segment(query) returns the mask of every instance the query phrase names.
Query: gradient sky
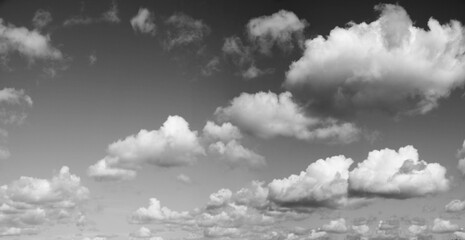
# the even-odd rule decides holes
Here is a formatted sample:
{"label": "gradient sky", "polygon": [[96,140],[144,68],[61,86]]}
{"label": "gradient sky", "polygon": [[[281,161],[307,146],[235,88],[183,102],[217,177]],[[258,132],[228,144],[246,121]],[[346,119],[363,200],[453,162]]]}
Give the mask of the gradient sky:
{"label": "gradient sky", "polygon": [[465,1],[249,1],[245,2],[209,0],[193,1],[103,0],[99,1],[47,0],[39,1],[7,0],[0,3],[0,239],[118,239],[438,239],[465,238],[465,183],[465,111]]}

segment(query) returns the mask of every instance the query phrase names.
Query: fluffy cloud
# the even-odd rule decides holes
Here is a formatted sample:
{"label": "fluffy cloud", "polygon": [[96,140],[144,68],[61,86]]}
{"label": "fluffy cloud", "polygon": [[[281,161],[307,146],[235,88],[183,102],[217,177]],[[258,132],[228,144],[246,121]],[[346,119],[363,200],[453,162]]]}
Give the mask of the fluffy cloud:
{"label": "fluffy cloud", "polygon": [[166,39],[164,45],[165,49],[170,50],[176,47],[180,47],[187,46],[193,44],[201,44],[206,37],[210,34],[210,27],[201,20],[197,20],[189,16],[182,13],[176,13],[171,16],[165,21],[165,25],[167,29]]}
{"label": "fluffy cloud", "polygon": [[184,165],[188,165],[194,163],[199,155],[204,155],[205,151],[201,145],[196,131],[191,131],[188,124],[182,117],[176,116],[169,116],[163,125],[159,130],[147,131],[149,130],[141,130],[138,134],[126,137],[125,139],[116,141],[108,146],[107,153],[108,155],[97,163],[89,168],[88,172],[91,177],[98,179],[131,179],[135,174],[135,170],[145,163],[153,164],[160,167],[171,167]]}
{"label": "fluffy cloud", "polygon": [[29,61],[33,62],[36,60],[60,60],[64,57],[61,51],[51,45],[50,35],[43,35],[36,30],[29,30],[24,27],[17,27],[11,24],[5,24],[2,18],[0,20],[0,56],[5,57],[5,58],[11,53],[18,53],[22,56],[26,57]]}
{"label": "fluffy cloud", "polygon": [[215,124],[214,122],[208,121],[203,129],[203,134],[205,138],[216,140],[220,140],[224,142],[228,142],[232,140],[237,140],[242,138],[243,137],[239,129],[235,126],[228,122],[223,123],[220,125]]}
{"label": "fluffy cloud", "polygon": [[463,85],[465,80],[465,46],[464,29],[460,22],[453,20],[446,24],[441,25],[438,21],[432,18],[428,21],[428,30],[414,26],[412,21],[402,6],[386,4],[375,7],[381,13],[379,19],[370,23],[349,23],[348,27],[344,28],[337,27],[332,30],[327,37],[320,36],[306,40],[304,55],[290,66],[284,85],[288,89],[297,91],[312,103],[313,109],[323,111],[329,114],[352,113],[362,110],[374,109],[396,114],[424,114],[436,107],[439,99],[448,97],[452,90]]}
{"label": "fluffy cloud", "polygon": [[52,20],[52,18],[51,13],[45,10],[41,9],[40,9],[36,11],[32,20],[33,26],[37,29],[41,29],[47,26]]}
{"label": "fluffy cloud", "polygon": [[136,16],[133,17],[130,21],[132,27],[134,31],[148,34],[155,35],[156,31],[156,26],[154,22],[154,17],[152,12],[145,8],[140,8]]}
{"label": "fluffy cloud", "polygon": [[229,106],[216,108],[215,114],[220,121],[228,121],[239,127],[243,131],[251,133],[262,138],[269,138],[279,136],[293,137],[303,140],[324,139],[335,140],[348,143],[357,140],[360,130],[351,123],[340,123],[333,119],[323,119],[316,117],[311,117],[306,115],[300,106],[295,103],[290,92],[285,92],[278,95],[271,92],[259,92],[255,94],[243,93],[231,101]]}
{"label": "fluffy cloud", "polygon": [[434,220],[433,225],[431,229],[432,232],[437,233],[449,233],[454,232],[460,230],[460,227],[456,224],[451,223],[449,220],[439,219],[441,218],[437,218],[435,219]]}
{"label": "fluffy cloud", "polygon": [[465,210],[465,201],[460,201],[462,200],[455,199],[450,202],[445,206],[445,210],[448,212],[459,212]]}
{"label": "fluffy cloud", "polygon": [[136,231],[130,234],[131,237],[138,238],[151,238],[153,235],[150,229],[146,227],[141,227]]}
{"label": "fluffy cloud", "polygon": [[266,163],[265,157],[262,156],[256,153],[251,150],[244,147],[238,142],[236,140],[232,140],[227,143],[219,142],[214,143],[209,146],[209,150],[213,155],[219,156],[219,159],[225,162],[232,167],[241,166],[245,166],[254,169],[258,169],[264,167]]}
{"label": "fluffy cloud", "polygon": [[131,222],[140,224],[153,222],[154,221],[168,221],[181,219],[189,217],[189,212],[177,212],[170,209],[166,207],[162,207],[160,201],[155,198],[151,198],[150,203],[148,208],[142,208],[144,207],[138,209],[132,214],[131,218]]}
{"label": "fluffy cloud", "polygon": [[349,181],[351,191],[365,195],[376,195],[391,198],[406,198],[417,197],[434,194],[448,190],[450,183],[446,176],[446,169],[438,163],[428,163],[423,160],[419,160],[418,151],[412,146],[401,147],[398,151],[389,149],[375,150],[369,153],[367,159],[357,165],[357,167],[350,172]]}
{"label": "fluffy cloud", "polygon": [[240,75],[245,79],[251,79],[256,78],[270,72],[270,71],[257,68],[254,55],[253,50],[250,46],[244,45],[241,39],[237,36],[233,36],[225,39],[224,43],[222,47],[222,51],[225,57],[231,61],[235,65],[239,68]]}
{"label": "fluffy cloud", "polygon": [[325,159],[320,159],[309,165],[306,171],[302,171],[299,175],[292,175],[287,178],[274,180],[268,185],[269,191],[269,199],[274,202],[284,206],[299,207],[317,207],[321,206],[334,208],[342,205],[346,203],[346,199],[348,187],[349,168],[354,161],[341,155]]}
{"label": "fluffy cloud", "polygon": [[52,223],[63,223],[73,221],[80,213],[81,204],[89,198],[89,190],[85,187],[81,185],[80,178],[70,173],[68,167],[63,167],[51,180],[28,177],[23,177],[9,184],[0,187],[0,226],[4,227],[0,229],[3,235],[20,235],[37,233],[37,227]]}
{"label": "fluffy cloud", "polygon": [[247,25],[247,31],[249,39],[254,43],[258,45],[259,50],[263,53],[269,54],[273,46],[276,45],[285,51],[293,48],[295,42],[302,45],[303,37],[303,31],[307,24],[306,20],[301,20],[292,12],[281,10],[269,16],[264,16],[252,19],[251,19]]}
{"label": "fluffy cloud", "polygon": [[345,219],[344,218],[340,218],[329,222],[329,223],[322,226],[322,230],[332,233],[343,233],[347,232],[348,228],[347,228]]}

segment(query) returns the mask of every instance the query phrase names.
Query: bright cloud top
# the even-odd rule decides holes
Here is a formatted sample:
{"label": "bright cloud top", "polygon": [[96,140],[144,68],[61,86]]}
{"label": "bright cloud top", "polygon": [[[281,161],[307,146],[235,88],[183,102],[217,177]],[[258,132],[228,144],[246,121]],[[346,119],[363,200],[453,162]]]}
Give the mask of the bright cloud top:
{"label": "bright cloud top", "polygon": [[447,191],[450,186],[450,181],[445,177],[446,169],[438,163],[428,163],[423,160],[419,160],[418,151],[412,146],[401,147],[398,151],[389,149],[375,150],[369,153],[367,159],[357,165],[350,173],[349,181],[351,190],[355,192],[360,192],[364,194],[371,194],[395,198],[406,198],[417,197]]}
{"label": "bright cloud top", "polygon": [[460,158],[458,162],[458,168],[462,175],[465,175],[465,139],[462,145],[461,149],[459,149],[457,153],[457,157]]}
{"label": "bright cloud top", "polygon": [[134,31],[148,34],[155,35],[156,31],[156,26],[154,22],[154,16],[152,12],[145,8],[140,8],[137,14],[130,21],[130,23]]}
{"label": "bright cloud top", "polygon": [[142,164],[147,163],[162,167],[169,167],[193,164],[199,155],[204,155],[205,151],[201,144],[196,131],[190,131],[188,123],[182,117],[176,116],[170,116],[159,130],[147,131],[149,130],[141,130],[138,134],[130,136],[109,145],[107,151],[108,155],[96,164],[89,167],[88,172],[90,176],[100,180],[121,179],[129,179],[135,176],[134,170],[139,168]]}
{"label": "bright cloud top", "polygon": [[375,109],[397,114],[424,114],[436,107],[439,99],[448,97],[452,90],[464,84],[465,80],[465,39],[464,29],[460,22],[453,20],[446,24],[441,25],[438,21],[432,18],[428,21],[428,30],[414,26],[411,19],[403,8],[397,5],[386,4],[375,7],[381,12],[379,19],[370,23],[351,23],[345,28],[335,27],[327,37],[320,36],[306,40],[304,56],[289,67],[284,84],[287,89],[298,91],[303,87],[308,100],[312,101],[314,108],[325,111],[330,114],[339,113],[352,113],[358,110]]}
{"label": "bright cloud top", "polygon": [[284,50],[289,50],[293,48],[295,42],[300,45],[303,40],[303,31],[307,24],[306,20],[301,20],[292,12],[282,10],[269,16],[264,16],[256,18],[250,20],[246,27],[249,39],[253,42],[258,45],[260,51],[263,53],[269,54],[274,44]]}
{"label": "bright cloud top", "polygon": [[357,139],[360,131],[354,124],[348,123],[340,123],[333,119],[323,119],[316,117],[307,116],[301,107],[295,103],[290,92],[285,92],[278,95],[271,92],[259,92],[255,94],[243,93],[231,101],[229,106],[216,108],[215,114],[220,121],[228,121],[239,127],[242,131],[247,132],[262,138],[270,138],[279,136],[292,137],[303,140],[323,139],[340,141],[348,143]]}
{"label": "bright cloud top", "polygon": [[79,177],[70,173],[68,167],[64,166],[51,180],[28,177],[23,177],[9,184],[0,187],[0,227],[0,232],[7,235],[12,235],[31,234],[37,232],[37,227],[42,226],[47,223],[66,222],[73,222],[80,213],[80,204],[89,198],[89,191],[86,187],[82,186]]}

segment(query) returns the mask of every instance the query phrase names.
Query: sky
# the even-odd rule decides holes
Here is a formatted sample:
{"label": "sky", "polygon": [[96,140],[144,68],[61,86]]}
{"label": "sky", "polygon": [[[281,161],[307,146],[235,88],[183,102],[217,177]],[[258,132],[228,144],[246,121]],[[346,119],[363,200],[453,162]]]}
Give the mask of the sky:
{"label": "sky", "polygon": [[443,1],[308,1],[286,0],[228,1],[222,0],[174,1],[122,0],[79,1],[71,0],[2,0],[0,4],[0,238],[28,240],[115,240],[248,239],[252,240],[367,239],[465,239],[465,26],[465,2],[459,0]]}

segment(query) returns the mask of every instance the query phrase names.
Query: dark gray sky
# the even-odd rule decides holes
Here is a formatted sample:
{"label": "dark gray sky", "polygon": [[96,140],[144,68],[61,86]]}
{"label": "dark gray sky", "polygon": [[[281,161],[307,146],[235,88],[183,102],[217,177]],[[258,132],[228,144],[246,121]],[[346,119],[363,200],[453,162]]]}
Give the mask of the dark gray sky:
{"label": "dark gray sky", "polygon": [[407,238],[432,236],[438,239],[464,236],[462,215],[465,208],[463,178],[465,167],[458,167],[458,161],[464,158],[465,120],[464,108],[465,60],[465,3],[461,1],[243,1],[80,1],[62,0],[38,1],[0,1],[0,187],[0,238],[11,239],[193,239],[343,239],[348,236],[364,239],[390,239],[398,236]]}

